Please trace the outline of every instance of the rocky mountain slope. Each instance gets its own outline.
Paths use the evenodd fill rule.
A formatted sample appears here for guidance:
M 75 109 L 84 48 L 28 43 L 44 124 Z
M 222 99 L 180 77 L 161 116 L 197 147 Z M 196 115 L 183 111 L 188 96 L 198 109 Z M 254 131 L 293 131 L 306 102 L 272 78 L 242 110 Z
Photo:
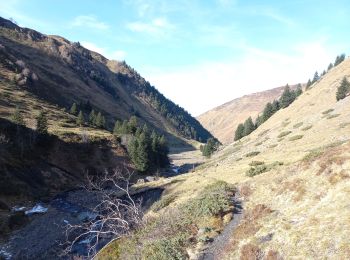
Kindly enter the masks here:
M 235 99 L 215 108 L 212 109 L 198 116 L 197 118 L 199 122 L 224 144 L 228 144 L 234 141 L 234 133 L 238 125 L 246 120 L 250 116 L 254 119 L 261 113 L 267 103 L 279 98 L 284 90 L 284 86 L 251 94 Z M 296 85 L 292 85 L 291 89 L 296 88 Z
M 206 141 L 212 135 L 201 126 L 199 122 L 182 108 L 176 105 L 161 94 L 125 62 L 111 61 L 99 54 L 84 48 L 78 42 L 74 43 L 58 36 L 48 36 L 27 28 L 22 28 L 5 19 L 0 18 L 1 76 L 3 82 L 11 81 L 32 94 L 39 99 L 45 100 L 62 108 L 69 108 L 74 102 L 82 104 L 88 103 L 106 117 L 109 128 L 113 126 L 115 119 L 128 119 L 132 115 L 136 115 L 144 122 L 174 138 L 176 137 Z
M 201 259 L 202 252 L 207 252 L 208 241 L 223 230 L 223 224 L 229 215 L 225 210 L 225 197 L 225 193 L 220 193 L 216 190 L 213 197 L 205 195 L 211 185 L 223 181 L 235 187 L 242 200 L 244 216 L 228 237 L 219 259 L 348 259 L 350 255 L 348 239 L 350 235 L 349 215 L 350 177 L 350 95 L 337 102 L 336 93 L 344 77 L 350 78 L 350 59 L 348 58 L 328 72 L 286 108 L 280 110 L 249 135 L 229 145 L 225 146 L 210 159 L 191 173 L 153 183 L 152 186 L 166 187 L 163 199 L 157 204 L 162 206 L 150 213 L 151 219 L 158 219 L 162 224 L 167 222 L 162 216 L 176 212 L 171 221 L 178 229 L 164 231 L 154 228 L 148 230 L 159 235 L 159 239 L 142 236 L 142 231 L 138 232 L 141 236 L 144 247 L 156 250 L 167 257 L 180 255 L 184 258 Z M 188 226 L 182 217 L 188 207 L 193 208 L 193 201 L 201 200 L 198 210 L 209 212 L 219 208 L 219 213 L 196 220 Z M 120 242 L 112 245 L 108 254 L 116 256 L 127 245 L 133 245 L 131 240 L 127 243 Z M 166 251 L 170 244 L 172 251 Z

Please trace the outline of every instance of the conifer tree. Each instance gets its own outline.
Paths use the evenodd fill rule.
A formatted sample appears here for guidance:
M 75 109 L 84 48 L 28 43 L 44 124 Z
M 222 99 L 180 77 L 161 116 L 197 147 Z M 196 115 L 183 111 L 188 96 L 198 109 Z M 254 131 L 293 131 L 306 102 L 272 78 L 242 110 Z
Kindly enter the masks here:
M 122 125 L 120 121 L 118 120 L 116 120 L 113 131 L 113 135 L 117 136 L 117 135 L 121 133 L 121 129 Z
M 287 84 L 282 95 L 280 99 L 280 104 L 282 108 L 286 108 L 287 107 L 295 100 L 295 96 L 294 92 L 291 91 L 289 85 Z
M 17 106 L 12 116 L 11 117 L 12 122 L 18 125 L 23 125 L 24 127 L 25 123 L 23 117 L 18 106 Z
M 312 83 L 314 83 L 318 81 L 319 79 L 319 75 L 317 71 L 316 71 L 313 78 Z
M 297 97 L 301 95 L 303 91 L 302 92 L 302 87 L 300 83 L 299 83 L 296 90 L 295 91 L 295 96 Z
M 243 136 L 244 138 L 244 126 L 242 123 L 238 125 L 236 131 L 235 130 L 235 135 L 234 139 L 235 141 L 240 140 Z
M 334 63 L 334 67 L 338 65 L 345 60 L 345 54 L 340 54 L 342 55 L 337 56 L 335 62 Z
M 105 129 L 106 125 L 106 121 L 105 116 L 102 116 L 101 126 L 100 127 L 104 129 Z
M 257 128 L 264 122 L 263 117 L 264 116 L 258 115 L 256 119 L 255 120 L 255 128 Z
M 78 113 L 77 106 L 78 105 L 74 102 L 71 107 L 70 109 L 70 113 L 74 115 L 77 115 Z
M 101 112 L 99 112 L 96 117 L 96 124 L 95 122 L 96 127 L 101 128 L 103 125 L 103 120 Z
M 45 113 L 42 110 L 36 118 L 36 129 L 38 133 L 43 134 L 47 134 L 48 130 L 48 120 Z
M 272 104 L 274 113 L 278 111 L 280 109 L 280 105 L 278 100 L 274 100 Z
M 312 83 L 310 79 L 309 79 L 306 85 L 306 89 L 309 89 L 311 87 Z
M 248 135 L 255 130 L 255 127 L 251 117 L 249 117 L 244 123 L 244 136 L 247 136 Z
M 85 120 L 84 115 L 82 111 L 80 111 L 77 118 L 76 123 L 78 126 L 83 126 L 85 122 Z
M 273 106 L 270 102 L 268 102 L 265 107 L 263 111 L 263 113 L 262 118 L 264 122 L 270 118 L 275 112 Z
M 327 69 L 327 71 L 329 71 L 333 68 L 333 64 L 331 63 L 330 63 Z
M 92 109 L 89 115 L 89 122 L 90 126 L 95 126 L 96 122 L 96 111 L 95 113 L 94 109 Z
M 128 128 L 130 129 L 128 129 L 132 134 L 136 132 L 137 127 L 138 123 L 137 117 L 135 116 L 131 116 L 128 123 Z
M 338 101 L 345 98 L 346 96 L 350 91 L 350 84 L 346 77 L 344 77 L 340 85 L 337 90 L 336 95 L 336 97 L 337 101 Z

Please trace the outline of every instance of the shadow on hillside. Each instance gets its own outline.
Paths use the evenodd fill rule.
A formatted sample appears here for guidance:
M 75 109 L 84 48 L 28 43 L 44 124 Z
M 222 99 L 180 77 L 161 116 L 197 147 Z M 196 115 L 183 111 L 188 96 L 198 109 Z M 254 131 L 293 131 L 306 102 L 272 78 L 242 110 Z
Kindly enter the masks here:
M 83 181 L 87 174 L 94 175 L 120 167 L 129 160 L 123 155 L 116 155 L 116 150 L 112 146 L 118 145 L 105 140 L 90 141 L 83 143 L 80 136 L 76 135 L 71 137 L 70 141 L 64 141 L 56 136 L 50 135 L 44 136 L 29 128 L 23 126 L 19 126 L 5 119 L 0 118 L 0 198 L 13 197 L 27 198 L 44 200 L 48 199 L 58 192 L 72 188 Z

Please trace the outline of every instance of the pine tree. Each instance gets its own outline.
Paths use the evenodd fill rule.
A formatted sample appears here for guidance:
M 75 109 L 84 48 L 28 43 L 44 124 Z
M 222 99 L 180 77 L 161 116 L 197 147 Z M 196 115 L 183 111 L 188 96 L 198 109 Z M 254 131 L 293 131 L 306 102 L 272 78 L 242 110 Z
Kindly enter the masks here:
M 101 128 L 103 125 L 103 120 L 101 112 L 99 112 L 96 117 L 96 124 L 95 122 L 96 127 Z
M 255 130 L 255 127 L 251 117 L 249 117 L 244 123 L 244 136 L 247 136 L 248 135 Z
M 106 121 L 105 116 L 102 116 L 101 126 L 100 127 L 104 129 L 106 128 Z
M 138 170 L 142 172 L 148 170 L 149 166 L 149 156 L 148 158 L 149 152 L 149 144 L 147 141 L 147 137 L 145 133 L 141 133 L 140 136 L 137 137 L 138 141 L 138 148 L 137 146 L 135 165 Z
M 326 72 L 324 69 L 321 75 L 322 76 L 323 76 L 327 73 Z
M 76 123 L 78 126 L 83 126 L 85 122 L 85 120 L 84 115 L 82 111 L 80 111 L 77 118 Z
M 337 101 L 338 101 L 345 98 L 346 96 L 350 91 L 350 84 L 346 77 L 344 77 L 340 85 L 337 90 L 336 95 L 336 97 Z
M 306 85 L 306 89 L 309 89 L 311 87 L 312 83 L 310 79 L 309 79 Z
M 235 135 L 234 139 L 235 141 L 240 140 L 243 136 L 244 138 L 244 126 L 242 123 L 238 125 L 236 131 L 235 130 Z
M 96 111 L 95 113 L 94 109 L 92 109 L 89 115 L 89 122 L 90 126 L 95 126 L 96 120 Z
M 70 113 L 74 115 L 77 115 L 78 111 L 77 108 L 77 104 L 74 102 L 71 107 L 70 109 Z
M 334 63 L 334 67 L 338 65 L 345 60 L 345 54 L 340 54 L 342 55 L 337 56 L 335 62 Z
M 255 128 L 258 128 L 264 121 L 262 116 L 260 115 L 258 115 L 255 121 Z
M 128 130 L 129 130 L 131 134 L 135 133 L 137 128 L 138 122 L 138 121 L 136 116 L 131 116 L 128 123 Z
M 295 96 L 297 97 L 301 95 L 303 93 L 301 84 L 298 84 L 297 89 L 295 91 Z
M 12 116 L 11 117 L 12 122 L 18 125 L 23 125 L 24 127 L 25 123 L 23 117 L 18 106 L 17 106 Z
M 287 84 L 282 95 L 280 99 L 280 104 L 282 108 L 286 108 L 287 107 L 294 101 L 295 97 L 295 96 L 294 92 L 291 91 L 289 85 Z
M 47 134 L 48 130 L 48 120 L 44 112 L 43 113 L 42 110 L 36 118 L 36 129 L 38 133 L 43 134 Z
M 319 75 L 317 71 L 316 71 L 313 78 L 312 83 L 314 83 L 318 81 L 319 79 Z
M 122 124 L 121 123 L 119 120 L 116 120 L 113 131 L 113 135 L 117 136 L 118 135 L 121 133 Z
M 268 102 L 265 107 L 263 111 L 263 113 L 262 118 L 264 122 L 270 118 L 275 112 L 273 106 L 270 102 Z
M 272 104 L 274 113 L 277 112 L 280 108 L 280 104 L 278 100 L 274 100 Z
M 333 64 L 331 63 L 330 63 L 327 69 L 327 71 L 329 71 L 333 68 Z

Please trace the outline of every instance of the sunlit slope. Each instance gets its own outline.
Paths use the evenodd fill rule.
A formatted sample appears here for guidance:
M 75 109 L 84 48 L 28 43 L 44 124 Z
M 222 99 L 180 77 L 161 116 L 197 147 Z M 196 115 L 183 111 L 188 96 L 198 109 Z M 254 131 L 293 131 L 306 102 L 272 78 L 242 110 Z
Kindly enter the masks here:
M 238 125 L 246 120 L 250 116 L 254 119 L 262 112 L 266 104 L 280 97 L 285 87 L 279 87 L 272 89 L 247 95 L 233 100 L 210 110 L 197 117 L 201 124 L 223 143 L 226 144 L 232 143 L 234 139 L 234 133 Z M 296 84 L 290 87 L 293 89 L 296 88 Z
M 195 172 L 172 179 L 167 187 L 167 192 L 171 194 L 180 194 L 169 208 L 195 197 L 206 185 L 218 179 L 235 184 L 244 200 L 245 217 L 233 233 L 223 254 L 229 259 L 254 259 L 258 256 L 270 257 L 269 259 L 280 256 L 286 259 L 348 259 L 350 255 L 348 240 L 350 233 L 349 204 L 350 192 L 350 142 L 350 96 L 337 102 L 335 97 L 337 88 L 344 76 L 350 77 L 350 60 L 348 59 L 329 72 L 287 108 L 280 110 L 254 132 L 241 140 L 225 147 L 204 164 L 196 168 Z M 253 177 L 248 177 L 246 173 L 251 167 L 262 162 L 266 167 L 265 171 Z

